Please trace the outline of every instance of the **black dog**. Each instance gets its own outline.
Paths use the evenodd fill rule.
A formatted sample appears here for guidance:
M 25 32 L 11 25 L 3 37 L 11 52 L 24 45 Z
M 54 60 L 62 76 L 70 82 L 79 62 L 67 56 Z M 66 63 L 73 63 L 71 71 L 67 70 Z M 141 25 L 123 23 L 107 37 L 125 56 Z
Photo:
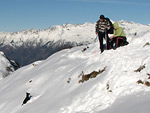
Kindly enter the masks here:
M 26 98 L 24 100 L 22 105 L 26 104 L 31 98 L 32 96 L 31 97 L 30 93 L 26 92 Z

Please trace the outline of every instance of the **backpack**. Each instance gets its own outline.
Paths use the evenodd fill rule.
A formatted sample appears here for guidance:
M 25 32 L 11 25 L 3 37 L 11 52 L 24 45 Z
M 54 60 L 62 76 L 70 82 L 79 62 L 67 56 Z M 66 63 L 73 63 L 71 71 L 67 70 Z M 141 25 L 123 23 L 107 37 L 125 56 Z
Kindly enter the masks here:
M 110 24 L 110 29 L 108 31 L 109 34 L 113 34 L 113 32 L 114 28 L 112 23 L 109 18 L 105 18 Z

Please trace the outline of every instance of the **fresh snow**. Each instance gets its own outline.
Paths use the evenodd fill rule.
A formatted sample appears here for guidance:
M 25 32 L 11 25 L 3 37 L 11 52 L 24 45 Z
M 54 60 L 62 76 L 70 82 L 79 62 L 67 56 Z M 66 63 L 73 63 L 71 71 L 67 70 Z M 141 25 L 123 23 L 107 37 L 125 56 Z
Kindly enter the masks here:
M 113 105 L 106 109 L 98 112 L 96 113 L 149 113 L 150 107 L 149 109 L 150 97 L 149 99 L 150 95 L 150 92 L 142 92 L 138 93 L 130 95 L 123 97 L 117 99 Z
M 127 35 L 129 45 L 112 50 L 108 50 L 100 54 L 98 41 L 89 45 L 85 46 L 77 47 L 70 49 L 63 50 L 59 52 L 54 54 L 45 60 L 33 63 L 27 66 L 21 68 L 16 71 L 10 75 L 6 78 L 0 81 L 0 96 L 0 109 L 1 113 L 126 113 L 130 113 L 133 111 L 132 113 L 141 113 L 141 111 L 136 108 L 140 106 L 142 110 L 143 109 L 142 113 L 147 113 L 150 109 L 147 105 L 150 101 L 149 97 L 150 91 L 150 87 L 143 84 L 138 84 L 137 81 L 141 80 L 145 83 L 146 81 L 150 81 L 148 75 L 150 72 L 150 45 L 144 46 L 147 42 L 150 42 L 150 26 L 138 24 L 132 22 L 130 23 L 123 21 L 118 22 L 122 28 L 123 27 Z M 87 81 L 80 83 L 79 82 L 82 78 L 80 73 L 88 74 L 94 71 L 98 71 L 104 69 L 106 67 L 105 71 L 100 74 L 95 78 L 92 78 Z M 26 91 L 27 92 L 31 93 L 32 97 L 25 105 L 21 106 L 23 101 L 25 98 Z M 145 67 L 139 72 L 135 72 L 139 67 L 145 65 Z M 83 52 L 81 51 L 85 48 L 88 48 Z M 118 109 L 122 107 L 123 111 Z

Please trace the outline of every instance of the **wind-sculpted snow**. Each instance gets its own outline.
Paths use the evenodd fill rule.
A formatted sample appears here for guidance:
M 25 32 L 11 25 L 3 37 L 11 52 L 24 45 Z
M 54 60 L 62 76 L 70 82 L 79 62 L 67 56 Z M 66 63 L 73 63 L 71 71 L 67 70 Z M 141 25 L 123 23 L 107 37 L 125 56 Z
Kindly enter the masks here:
M 150 87 L 144 84 L 150 82 L 149 76 L 150 72 L 150 48 L 149 44 L 145 46 L 145 44 L 150 42 L 150 33 L 146 25 L 142 32 L 142 31 L 135 36 L 136 29 L 134 32 L 130 32 L 130 29 L 125 29 L 128 38 L 129 45 L 118 48 L 115 50 L 107 50 L 100 54 L 98 41 L 94 43 L 90 44 L 86 46 L 75 47 L 70 49 L 66 49 L 56 53 L 52 55 L 45 60 L 38 62 L 33 63 L 27 66 L 21 68 L 16 71 L 6 78 L 0 81 L 0 96 L 0 109 L 1 113 L 99 113 L 103 110 L 108 108 L 120 98 L 145 92 L 150 92 Z M 103 71 L 94 77 L 90 76 L 88 80 L 79 83 L 83 75 L 88 75 L 95 72 L 99 73 L 102 69 Z M 26 92 L 30 93 L 32 97 L 25 105 L 21 106 L 26 95 Z M 119 24 L 122 26 L 127 26 L 123 28 L 128 28 L 130 24 L 134 25 L 138 25 L 136 24 L 123 22 Z M 141 68 L 139 73 L 137 70 L 142 66 L 146 67 Z M 137 82 L 140 80 L 144 83 L 142 84 Z M 142 25 L 139 25 L 139 29 Z M 142 113 L 137 111 L 136 113 Z M 126 113 L 128 113 L 128 108 Z M 134 106 L 134 103 L 131 105 Z M 149 98 L 148 96 L 145 97 Z

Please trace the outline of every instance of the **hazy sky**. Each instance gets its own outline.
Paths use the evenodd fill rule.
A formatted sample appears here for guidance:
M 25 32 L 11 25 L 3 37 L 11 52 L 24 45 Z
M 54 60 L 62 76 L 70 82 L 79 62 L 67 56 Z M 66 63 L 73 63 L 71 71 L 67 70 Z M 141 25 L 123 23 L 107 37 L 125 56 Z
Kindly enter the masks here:
M 54 25 L 61 25 L 67 23 L 75 24 L 79 24 L 87 22 L 94 23 L 99 19 L 99 15 L 103 14 L 107 17 L 108 17 L 112 20 L 116 21 L 121 20 L 132 21 L 143 24 L 150 24 L 150 0 L 0 0 L 0 32 L 12 32 L 31 29 L 45 29 L 50 27 Z

